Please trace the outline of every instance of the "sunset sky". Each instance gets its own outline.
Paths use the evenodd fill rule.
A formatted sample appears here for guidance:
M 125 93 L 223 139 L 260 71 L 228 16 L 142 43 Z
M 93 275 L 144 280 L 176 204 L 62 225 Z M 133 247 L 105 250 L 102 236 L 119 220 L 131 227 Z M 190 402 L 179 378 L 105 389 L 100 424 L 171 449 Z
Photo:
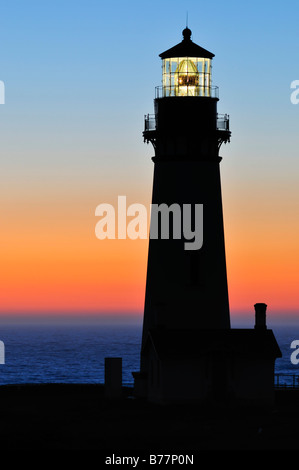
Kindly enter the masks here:
M 217 0 L 209 2 L 167 0 L 146 2 L 111 0 L 53 1 L 12 0 L 1 4 L 0 35 L 0 79 L 5 83 L 5 104 L 0 106 L 1 209 L 0 280 L 0 311 L 2 315 L 75 313 L 80 315 L 116 313 L 142 315 L 144 301 L 148 240 L 98 240 L 95 235 L 95 209 L 99 203 L 116 204 L 118 195 L 126 195 L 128 203 L 150 204 L 153 170 L 151 146 L 143 143 L 144 114 L 153 113 L 154 87 L 161 84 L 161 60 L 159 54 L 181 41 L 187 13 L 193 41 L 215 54 L 213 61 L 213 84 L 220 88 L 219 113 L 229 113 L 232 133 L 231 143 L 221 148 L 221 169 L 230 306 L 232 315 L 251 313 L 255 302 L 265 302 L 273 315 L 299 316 L 299 106 L 290 102 L 290 83 L 299 78 L 298 56 L 299 44 L 298 23 L 299 1 L 272 2 L 267 0 L 246 2 Z

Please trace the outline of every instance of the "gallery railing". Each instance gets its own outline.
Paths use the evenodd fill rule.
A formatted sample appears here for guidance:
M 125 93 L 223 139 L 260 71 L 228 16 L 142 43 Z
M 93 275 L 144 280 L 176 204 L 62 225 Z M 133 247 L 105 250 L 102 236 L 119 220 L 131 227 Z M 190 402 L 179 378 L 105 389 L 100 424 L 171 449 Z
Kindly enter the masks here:
M 155 98 L 175 97 L 180 96 L 178 97 L 187 96 L 196 97 L 215 98 L 219 98 L 219 87 L 215 86 L 204 86 L 198 85 L 200 86 L 189 86 L 185 87 L 173 86 L 159 86 L 155 87 Z M 184 87 L 184 91 L 180 90 Z
M 225 131 L 229 131 L 229 115 L 225 114 L 218 114 L 217 117 L 217 130 Z M 156 119 L 154 114 L 148 114 L 146 115 L 145 116 L 145 123 L 144 130 L 147 131 L 152 131 L 156 130 Z
M 285 374 L 281 373 L 281 374 L 277 373 L 276 375 L 275 373 L 275 381 L 274 385 L 276 389 L 299 389 L 299 375 L 293 374 Z

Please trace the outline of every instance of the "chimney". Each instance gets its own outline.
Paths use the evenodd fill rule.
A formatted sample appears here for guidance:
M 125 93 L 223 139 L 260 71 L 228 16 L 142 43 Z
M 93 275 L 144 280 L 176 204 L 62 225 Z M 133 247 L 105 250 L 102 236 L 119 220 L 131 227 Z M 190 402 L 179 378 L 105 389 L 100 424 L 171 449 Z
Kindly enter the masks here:
M 266 322 L 266 313 L 267 305 L 264 303 L 257 303 L 254 305 L 255 311 L 255 324 L 254 328 L 259 330 L 263 330 L 267 329 Z

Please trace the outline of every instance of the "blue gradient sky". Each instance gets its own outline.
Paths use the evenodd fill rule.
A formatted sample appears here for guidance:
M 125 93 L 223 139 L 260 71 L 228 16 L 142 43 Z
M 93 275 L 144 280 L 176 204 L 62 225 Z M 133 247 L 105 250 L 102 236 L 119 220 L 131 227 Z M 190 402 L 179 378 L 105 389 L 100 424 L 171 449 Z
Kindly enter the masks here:
M 13 155 L 4 164 L 9 168 L 22 170 L 31 166 L 42 169 L 59 165 L 94 172 L 95 164 L 99 170 L 115 165 L 115 172 L 140 164 L 140 154 L 145 152 L 140 138 L 143 114 L 151 111 L 155 85 L 160 85 L 161 71 L 159 53 L 180 41 L 187 10 L 194 41 L 215 53 L 213 68 L 214 84 L 220 86 L 220 110 L 230 113 L 234 138 L 229 149 L 230 156 L 242 146 L 242 165 L 247 171 L 255 160 L 252 150 L 259 143 L 263 152 L 283 170 L 286 162 L 279 156 L 287 150 L 292 166 L 296 147 L 299 106 L 290 106 L 290 82 L 298 77 L 297 53 L 299 44 L 297 24 L 298 2 L 253 1 L 249 3 L 215 1 L 210 4 L 203 2 L 153 1 L 149 3 L 110 1 L 56 1 L 46 2 L 13 0 L 1 4 L 1 56 L 0 61 L 1 79 L 6 83 L 6 106 L 1 108 L 2 150 L 10 146 L 12 134 L 19 139 L 17 148 L 13 147 Z M 20 147 L 25 151 L 30 145 L 30 151 L 25 160 L 20 153 Z M 46 151 L 45 158 L 41 157 L 40 149 Z M 82 149 L 85 149 L 86 158 L 82 160 Z
M 142 142 L 143 115 L 153 112 L 154 87 L 161 84 L 161 61 L 158 54 L 181 41 L 187 11 L 193 41 L 214 53 L 213 68 L 213 84 L 220 87 L 219 112 L 231 114 L 232 144 L 222 147 L 222 176 L 228 251 L 232 260 L 238 256 L 233 247 L 244 239 L 243 246 L 251 250 L 260 243 L 260 233 L 271 233 L 274 239 L 273 252 L 284 243 L 285 234 L 292 234 L 288 256 L 299 260 L 299 253 L 295 242 L 298 238 L 299 174 L 298 149 L 299 107 L 290 103 L 290 82 L 299 78 L 298 61 L 299 40 L 298 27 L 299 5 L 297 1 L 274 2 L 254 0 L 250 2 L 228 1 L 199 2 L 163 1 L 140 2 L 134 1 L 12 1 L 1 2 L 0 37 L 0 80 L 4 81 L 6 89 L 6 104 L 0 106 L 1 193 L 5 218 L 6 250 L 16 250 L 8 243 L 10 231 L 19 230 L 19 240 L 22 244 L 22 233 L 33 231 L 38 240 L 40 225 L 32 227 L 36 205 L 51 213 L 57 226 L 71 215 L 81 227 L 85 222 L 85 213 L 93 214 L 97 203 L 109 202 L 119 194 L 128 194 L 140 202 L 150 202 L 152 178 L 152 149 Z M 299 280 L 297 268 L 291 267 L 291 281 L 294 287 Z M 228 274 L 234 279 L 239 276 L 233 262 Z M 281 280 L 290 275 L 287 264 L 282 266 Z M 54 243 L 58 244 L 65 227 L 56 233 Z M 93 231 L 94 221 L 90 215 L 88 230 Z M 286 287 L 282 295 L 287 303 L 289 294 Z M 292 290 L 292 310 L 297 306 Z M 279 255 L 283 260 L 284 254 L 282 249 Z M 241 308 L 242 300 L 234 308 Z

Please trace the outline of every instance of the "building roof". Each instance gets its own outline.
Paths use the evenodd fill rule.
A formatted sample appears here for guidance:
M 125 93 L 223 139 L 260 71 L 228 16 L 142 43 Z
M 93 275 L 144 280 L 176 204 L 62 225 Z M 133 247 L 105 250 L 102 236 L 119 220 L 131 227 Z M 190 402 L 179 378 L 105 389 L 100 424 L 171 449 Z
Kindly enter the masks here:
M 210 52 L 196 44 L 191 40 L 191 30 L 186 27 L 183 31 L 183 38 L 182 42 L 164 52 L 159 55 L 162 59 L 176 57 L 194 57 L 207 58 L 212 59 L 214 56 L 214 54 Z
M 242 329 L 201 330 L 167 330 L 162 328 L 158 328 L 149 331 L 148 338 L 145 347 L 152 345 L 157 355 L 161 360 L 168 359 L 168 360 L 181 358 L 192 357 L 197 358 L 210 353 L 235 353 L 249 357 L 257 356 L 263 358 L 277 358 L 282 356 L 281 352 L 272 330 Z

